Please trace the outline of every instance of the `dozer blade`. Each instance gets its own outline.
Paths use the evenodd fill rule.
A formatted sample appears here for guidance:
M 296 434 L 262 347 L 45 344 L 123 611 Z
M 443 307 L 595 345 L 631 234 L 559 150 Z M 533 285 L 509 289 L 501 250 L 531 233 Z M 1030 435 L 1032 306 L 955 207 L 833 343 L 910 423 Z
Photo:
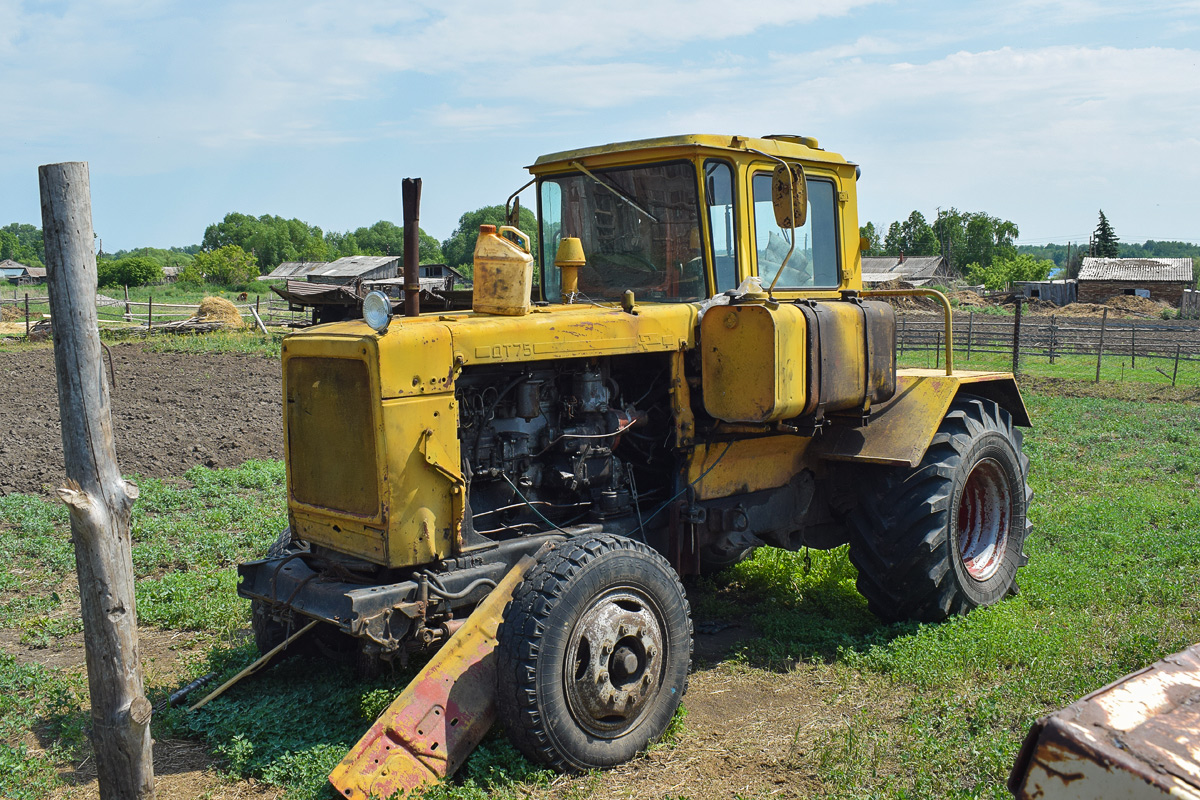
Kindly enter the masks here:
M 387 797 L 436 783 L 458 769 L 488 731 L 495 717 L 496 665 L 494 651 L 499 623 L 516 587 L 536 561 L 526 556 L 511 570 L 440 649 L 330 774 L 329 780 L 343 797 L 359 800 Z

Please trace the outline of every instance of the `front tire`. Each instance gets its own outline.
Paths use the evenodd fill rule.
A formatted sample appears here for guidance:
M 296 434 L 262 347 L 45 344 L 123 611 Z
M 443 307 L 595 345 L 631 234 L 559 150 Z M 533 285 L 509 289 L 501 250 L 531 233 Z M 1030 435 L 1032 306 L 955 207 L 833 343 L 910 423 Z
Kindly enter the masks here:
M 664 732 L 686 691 L 692 646 L 692 628 L 687 600 L 676 573 L 662 556 L 639 542 L 611 534 L 589 534 L 570 539 L 542 556 L 515 592 L 498 633 L 498 712 L 514 745 L 531 760 L 570 772 L 615 766 L 630 759 Z
M 995 603 L 1016 591 L 1016 573 L 1028 560 L 1022 549 L 1030 526 L 1026 512 L 1032 493 L 1027 482 L 1029 460 L 1021 451 L 1021 431 L 1013 426 L 1010 414 L 992 401 L 961 395 L 950 407 L 921 463 L 914 469 L 876 468 L 862 499 L 849 512 L 852 534 L 849 555 L 859 573 L 857 586 L 875 615 L 886 621 L 909 619 L 932 622 Z

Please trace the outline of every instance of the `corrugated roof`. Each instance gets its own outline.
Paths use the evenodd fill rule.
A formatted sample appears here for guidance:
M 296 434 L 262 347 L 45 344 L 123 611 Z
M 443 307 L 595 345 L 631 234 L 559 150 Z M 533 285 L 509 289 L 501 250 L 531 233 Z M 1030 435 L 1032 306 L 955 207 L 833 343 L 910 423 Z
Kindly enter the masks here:
M 283 262 L 268 274 L 262 277 L 263 280 L 270 279 L 283 279 L 305 275 L 317 268 L 326 266 L 329 262 Z
M 891 276 L 888 280 L 899 278 L 929 278 L 934 276 L 939 268 L 943 263 L 943 258 L 939 256 L 905 256 L 903 263 L 897 256 L 886 256 L 882 257 L 862 257 L 862 269 L 864 274 L 880 275 L 887 274 Z
M 1192 260 L 1188 258 L 1110 258 L 1084 257 L 1078 277 L 1079 281 L 1128 281 L 1151 282 L 1193 282 L 1193 273 Z
M 348 256 L 331 263 L 322 265 L 317 269 L 312 270 L 307 273 L 311 276 L 332 277 L 357 277 L 384 268 L 394 267 L 398 271 L 402 260 L 401 256 Z

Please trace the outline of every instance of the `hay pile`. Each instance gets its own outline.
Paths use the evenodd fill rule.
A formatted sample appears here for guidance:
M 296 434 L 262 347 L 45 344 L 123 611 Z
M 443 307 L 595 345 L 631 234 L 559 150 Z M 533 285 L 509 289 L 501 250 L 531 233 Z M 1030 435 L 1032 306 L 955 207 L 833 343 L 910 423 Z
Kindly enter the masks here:
M 244 321 L 234 304 L 223 298 L 210 296 L 202 299 L 197 312 L 191 321 L 202 323 L 214 323 L 222 328 L 237 329 L 244 326 Z
M 1165 308 L 1170 308 L 1169 304 L 1133 295 L 1119 295 L 1108 298 L 1104 304 L 1124 311 L 1151 316 L 1159 316 Z
M 6 304 L 0 307 L 0 322 L 12 322 L 21 319 L 23 315 L 22 311 L 15 305 L 10 305 Z
M 1106 309 L 1109 313 L 1109 317 L 1120 317 L 1124 315 L 1118 313 L 1114 313 L 1113 309 L 1101 304 L 1085 303 L 1080 303 L 1076 302 L 1062 307 L 1058 309 L 1058 313 L 1063 316 L 1075 317 L 1098 318 L 1103 316 Z
M 960 308 L 976 308 L 989 307 L 996 305 L 976 292 L 967 290 L 955 290 L 948 293 L 947 297 Z
M 893 297 L 867 298 L 881 300 L 890 304 L 898 311 L 933 312 L 940 312 L 942 308 L 940 303 L 935 298 L 924 296 L 901 296 Z M 909 283 L 900 279 L 895 279 L 871 287 L 868 291 L 877 290 L 911 289 L 916 287 Z

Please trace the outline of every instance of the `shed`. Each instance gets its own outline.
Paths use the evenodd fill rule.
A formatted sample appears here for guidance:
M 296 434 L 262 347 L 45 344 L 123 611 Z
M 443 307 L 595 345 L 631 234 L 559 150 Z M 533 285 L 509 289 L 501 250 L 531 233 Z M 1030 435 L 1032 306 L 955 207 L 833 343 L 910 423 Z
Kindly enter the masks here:
M 1084 257 L 1078 277 L 1078 302 L 1102 303 L 1114 296 L 1137 295 L 1179 306 L 1185 289 L 1194 288 L 1192 259 L 1188 258 L 1112 258 Z
M 948 279 L 956 277 L 943 256 L 901 256 L 862 257 L 862 278 L 864 285 L 876 285 L 900 279 L 915 286 L 922 286 L 940 279 Z
M 46 268 L 30 267 L 10 259 L 0 261 L 0 279 L 5 279 L 11 283 L 19 285 L 36 284 L 42 284 L 46 282 Z
M 1057 280 L 1033 281 L 1014 281 L 1012 285 L 1013 290 L 1027 298 L 1035 298 L 1050 302 L 1059 306 L 1063 306 L 1076 302 L 1077 296 L 1077 281 L 1073 279 L 1061 279 Z
M 298 279 L 317 269 L 327 266 L 329 262 L 320 262 L 302 261 L 300 262 L 282 262 L 269 273 L 258 280 L 267 281 Z
M 346 285 L 359 281 L 375 280 L 399 277 L 402 261 L 402 256 L 360 256 L 345 257 L 304 273 L 308 281 L 321 283 Z

